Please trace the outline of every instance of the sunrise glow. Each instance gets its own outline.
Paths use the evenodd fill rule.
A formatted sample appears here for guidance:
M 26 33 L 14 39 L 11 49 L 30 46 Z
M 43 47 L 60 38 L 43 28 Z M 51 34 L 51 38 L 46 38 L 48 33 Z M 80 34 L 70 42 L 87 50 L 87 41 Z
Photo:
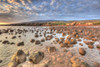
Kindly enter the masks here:
M 10 23 L 0 22 L 0 26 L 1 25 L 9 24 Z

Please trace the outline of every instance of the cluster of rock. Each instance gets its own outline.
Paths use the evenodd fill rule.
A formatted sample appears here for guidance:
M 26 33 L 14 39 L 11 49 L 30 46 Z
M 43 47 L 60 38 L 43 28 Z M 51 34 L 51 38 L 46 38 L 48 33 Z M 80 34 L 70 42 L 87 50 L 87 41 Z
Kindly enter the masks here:
M 11 61 L 8 65 L 7 67 L 16 67 L 20 64 L 23 63 L 27 60 L 27 56 L 24 52 L 23 50 L 19 50 L 12 56 Z M 37 52 L 33 52 L 29 57 L 29 61 L 33 63 L 34 64 L 38 64 L 44 57 L 44 53 L 39 51 Z

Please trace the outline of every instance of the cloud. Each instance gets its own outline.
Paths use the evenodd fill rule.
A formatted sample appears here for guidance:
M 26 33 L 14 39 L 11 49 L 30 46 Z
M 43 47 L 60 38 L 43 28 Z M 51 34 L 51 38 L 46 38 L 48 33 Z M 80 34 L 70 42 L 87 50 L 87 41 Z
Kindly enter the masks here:
M 58 17 L 63 17 L 80 16 L 80 17 L 84 15 L 82 14 L 89 15 L 93 15 L 92 18 L 93 16 L 96 17 L 99 13 L 100 15 L 100 0 L 0 0 L 0 18 L 4 19 L 8 17 L 9 18 L 10 16 L 10 20 L 8 19 L 5 21 L 9 20 L 7 21 L 11 21 L 11 17 L 12 18 L 14 22 L 15 19 L 19 19 L 20 17 L 20 21 L 22 17 L 22 19 L 26 18 L 30 20 L 32 20 L 33 17 L 33 20 L 37 18 L 34 17 L 39 17 L 40 19 L 43 18 L 41 19 L 45 18 L 44 19 L 48 18 L 47 19 L 49 18 L 54 19 L 50 17 L 54 17 L 58 19 L 60 18 Z M 99 16 L 98 18 L 100 18 Z

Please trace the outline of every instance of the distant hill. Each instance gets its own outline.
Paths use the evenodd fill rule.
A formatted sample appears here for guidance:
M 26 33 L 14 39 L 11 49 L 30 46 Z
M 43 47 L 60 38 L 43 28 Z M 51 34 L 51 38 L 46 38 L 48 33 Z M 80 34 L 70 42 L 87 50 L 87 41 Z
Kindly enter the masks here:
M 2 26 L 48 26 L 61 25 L 73 26 L 76 25 L 100 25 L 100 20 L 88 20 L 74 21 L 64 21 L 60 20 L 62 21 L 54 20 L 41 20 L 37 21 L 23 22 L 14 24 L 10 24 L 4 25 Z

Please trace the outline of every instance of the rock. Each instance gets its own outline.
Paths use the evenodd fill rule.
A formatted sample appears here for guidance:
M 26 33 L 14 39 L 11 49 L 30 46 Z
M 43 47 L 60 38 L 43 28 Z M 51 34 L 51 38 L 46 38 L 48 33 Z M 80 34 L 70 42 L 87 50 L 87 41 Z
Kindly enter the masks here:
M 49 53 L 54 52 L 56 51 L 56 48 L 53 46 L 49 46 L 51 47 L 48 47 L 48 52 L 51 52 Z
M 76 39 L 71 39 L 71 44 L 76 44 L 77 43 Z
M 63 52 L 67 52 L 67 50 L 65 49 L 63 49 Z
M 12 45 L 16 43 L 12 42 L 10 44 Z
M 97 45 L 96 47 L 99 51 L 100 49 L 100 45 Z
M 0 60 L 0 63 L 2 63 L 2 60 Z
M 66 39 L 65 42 L 65 44 L 70 44 L 71 43 L 70 40 Z
M 83 48 L 79 48 L 79 52 L 81 55 L 85 55 L 86 53 L 86 52 Z
M 82 42 L 81 44 L 80 42 L 79 45 L 83 46 Z
M 66 55 L 67 55 L 67 57 L 71 58 L 73 55 L 69 50 Z
M 37 52 L 32 53 L 30 57 L 29 58 L 30 62 L 32 62 L 34 64 L 38 64 L 44 57 L 44 53 L 39 51 Z
M 55 38 L 56 42 L 59 42 L 59 38 Z
M 20 34 L 18 37 L 21 38 Z
M 62 41 L 57 42 L 60 44 L 64 42 Z
M 20 42 L 16 45 L 19 46 L 24 46 L 24 42 Z
M 1 43 L 5 44 L 9 44 L 11 43 L 7 40 L 6 40 Z
M 35 42 L 35 39 L 31 39 L 30 42 L 33 43 Z
M 17 67 L 19 65 L 15 62 L 11 62 L 6 66 L 9 67 Z
M 95 43 L 92 41 L 82 41 L 86 44 L 89 45 L 93 45 Z
M 92 67 L 86 63 L 75 56 L 74 55 L 71 59 L 72 65 L 72 67 Z
M 15 39 L 16 37 L 17 36 L 13 36 L 12 39 Z
M 38 36 L 36 33 L 35 35 L 36 39 Z
M 92 38 L 92 41 L 97 41 L 97 39 L 96 38 Z
M 12 62 L 16 62 L 18 64 L 22 63 L 26 61 L 26 55 L 22 50 L 18 50 L 12 57 L 11 60 Z
M 67 37 L 68 40 L 71 40 L 71 36 L 69 34 Z
M 81 41 L 81 39 L 78 39 L 78 41 Z
M 79 38 L 79 35 L 76 35 L 76 38 Z
M 72 64 L 73 63 L 77 63 L 75 62 L 81 61 L 77 56 L 73 56 L 71 59 Z
M 36 40 L 35 43 L 37 45 L 41 43 L 39 40 Z
M 65 36 L 67 34 L 63 33 L 62 32 L 62 36 Z
M 62 43 L 61 42 L 60 47 L 66 47 L 66 44 Z
M 52 35 L 48 35 L 45 39 L 48 40 L 50 40 L 54 37 Z
M 100 63 L 96 62 L 94 64 L 95 67 L 100 67 Z
M 92 45 L 88 45 L 88 49 L 89 48 L 93 49 L 95 47 Z
M 41 42 L 45 42 L 45 39 L 41 39 Z
M 65 38 L 60 38 L 61 41 L 64 41 Z

